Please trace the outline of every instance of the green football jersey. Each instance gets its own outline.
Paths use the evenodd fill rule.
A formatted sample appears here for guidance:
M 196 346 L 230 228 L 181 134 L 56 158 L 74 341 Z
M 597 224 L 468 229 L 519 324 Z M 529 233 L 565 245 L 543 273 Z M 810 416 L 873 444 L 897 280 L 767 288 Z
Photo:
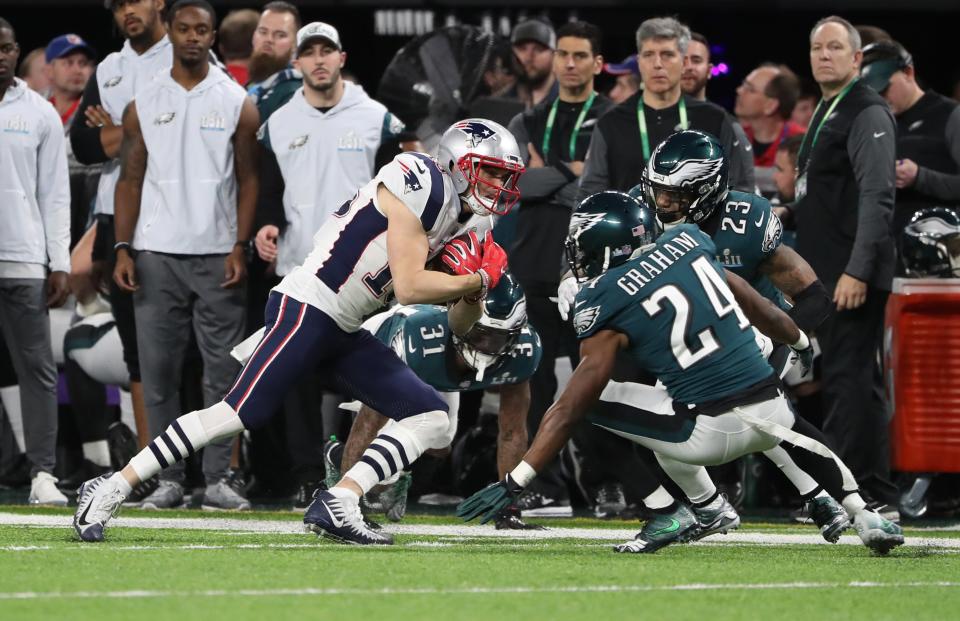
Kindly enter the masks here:
M 783 229 L 780 220 L 774 213 L 768 200 L 758 195 L 730 190 L 725 204 L 698 226 L 711 237 L 716 247 L 716 258 L 719 263 L 748 282 L 759 293 L 786 311 L 790 308 L 782 294 L 759 269 L 761 264 L 769 258 L 781 244 Z M 645 200 L 639 185 L 629 191 L 629 195 Z
M 574 324 L 580 339 L 587 338 L 601 330 L 613 330 L 623 333 L 629 340 L 628 352 L 639 366 L 651 372 L 664 383 L 671 398 L 680 403 L 693 404 L 712 401 L 733 395 L 769 377 L 774 372 L 757 347 L 750 324 L 737 304 L 726 282 L 723 269 L 716 260 L 716 248 L 712 240 L 694 224 L 682 224 L 663 234 L 652 249 L 582 286 L 575 303 Z
M 459 373 L 454 363 L 456 354 L 453 346 L 446 307 L 430 305 L 399 306 L 387 312 L 390 316 L 375 330 L 374 335 L 382 342 L 390 346 L 421 380 L 441 392 L 456 392 L 476 390 L 507 384 L 517 384 L 528 380 L 536 370 L 542 357 L 542 348 L 539 336 L 530 325 L 524 327 L 514 348 L 495 365 L 486 369 L 482 381 L 477 381 L 475 372 L 471 370 Z

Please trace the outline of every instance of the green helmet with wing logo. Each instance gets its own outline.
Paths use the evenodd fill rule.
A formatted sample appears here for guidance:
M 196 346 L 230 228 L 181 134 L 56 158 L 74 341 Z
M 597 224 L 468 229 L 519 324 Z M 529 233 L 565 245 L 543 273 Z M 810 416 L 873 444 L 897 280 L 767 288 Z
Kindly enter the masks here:
M 702 223 L 725 200 L 728 192 L 728 163 L 722 147 L 714 137 L 706 133 L 693 130 L 686 130 L 673 134 L 656 147 L 642 174 L 643 189 L 647 203 L 656 209 L 657 218 L 666 228 L 685 222 Z
M 579 281 L 596 277 L 609 269 L 625 263 L 637 249 L 655 242 L 661 230 L 652 210 L 635 198 L 619 191 L 604 191 L 592 195 L 583 200 L 572 215 L 566 245 L 567 260 L 574 275 Z
M 523 290 L 518 282 L 510 273 L 505 272 L 496 286 L 490 290 L 483 303 L 483 313 L 480 318 L 466 334 L 461 337 L 454 333 L 452 339 L 455 347 L 469 367 L 478 372 L 478 382 L 482 377 L 485 369 L 496 365 L 503 356 L 509 355 L 519 340 L 521 332 L 527 324 L 526 302 Z

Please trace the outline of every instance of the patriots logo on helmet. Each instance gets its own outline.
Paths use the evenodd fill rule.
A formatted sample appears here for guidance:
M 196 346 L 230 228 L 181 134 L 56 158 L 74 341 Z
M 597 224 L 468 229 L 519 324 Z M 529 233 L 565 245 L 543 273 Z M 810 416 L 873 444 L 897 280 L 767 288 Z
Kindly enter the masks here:
M 474 121 L 462 121 L 453 126 L 467 135 L 471 148 L 475 148 L 485 140 L 490 139 L 496 136 L 496 132 L 486 125 L 482 123 Z
M 411 169 L 402 162 L 398 162 L 404 177 L 404 194 L 406 194 L 421 190 L 422 186 L 418 177 Z

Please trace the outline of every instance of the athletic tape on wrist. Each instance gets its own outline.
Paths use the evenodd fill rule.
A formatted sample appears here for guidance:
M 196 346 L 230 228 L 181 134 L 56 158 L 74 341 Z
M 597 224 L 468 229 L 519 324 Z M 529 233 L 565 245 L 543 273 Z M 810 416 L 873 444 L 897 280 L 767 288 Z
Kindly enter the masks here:
M 516 483 L 522 487 L 526 487 L 537 475 L 536 471 L 528 464 L 524 461 L 521 461 L 510 474 L 510 476 Z

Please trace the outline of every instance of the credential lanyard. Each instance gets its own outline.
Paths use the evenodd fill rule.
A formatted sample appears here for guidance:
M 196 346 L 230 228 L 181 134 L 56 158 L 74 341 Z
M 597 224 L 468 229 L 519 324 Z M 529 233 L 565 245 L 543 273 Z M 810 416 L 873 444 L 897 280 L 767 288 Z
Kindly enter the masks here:
M 575 161 L 575 152 L 576 142 L 582 125 L 596 97 L 596 91 L 593 91 L 585 102 L 575 123 L 569 142 L 569 155 L 570 161 Z M 552 132 L 558 108 L 560 98 L 558 96 L 553 103 L 547 119 L 544 137 L 542 143 L 542 154 L 545 161 L 548 157 L 548 154 Z
M 642 144 L 644 162 L 649 161 L 651 151 L 645 117 L 643 98 L 639 97 L 637 107 L 637 114 Z M 678 108 L 680 120 L 680 127 L 684 130 L 688 129 L 687 113 L 684 98 L 681 94 L 678 104 Z
M 809 155 L 806 161 L 803 160 L 803 155 L 812 151 L 817 141 L 820 132 L 823 126 L 835 109 L 839 103 L 852 88 L 859 78 L 855 78 L 836 96 L 824 115 L 821 118 L 810 142 L 809 148 L 807 148 L 807 139 L 809 132 L 805 133 L 798 152 L 797 158 L 797 162 L 804 162 L 804 171 L 809 160 Z M 814 118 L 816 116 L 824 102 L 825 101 L 821 98 L 814 112 Z

